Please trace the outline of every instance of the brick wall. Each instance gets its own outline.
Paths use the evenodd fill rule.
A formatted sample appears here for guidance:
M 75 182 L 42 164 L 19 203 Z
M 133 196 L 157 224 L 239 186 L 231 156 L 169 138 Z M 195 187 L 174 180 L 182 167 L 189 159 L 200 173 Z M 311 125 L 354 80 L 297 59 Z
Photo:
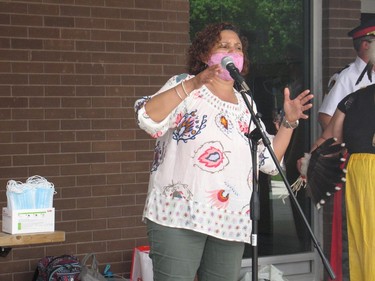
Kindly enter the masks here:
M 360 18 L 361 0 L 355 0 L 349 1 L 345 0 L 332 0 L 328 1 L 322 1 L 323 8 L 322 39 L 323 44 L 322 48 L 323 54 L 323 88 L 326 93 L 329 78 L 336 72 L 355 59 L 356 54 L 353 47 L 352 39 L 346 34 L 351 30 L 360 24 Z
M 329 0 L 331 1 L 323 1 L 323 41 L 323 63 L 322 67 L 323 75 L 323 89 L 326 94 L 327 92 L 327 86 L 329 78 L 337 71 L 341 69 L 347 64 L 355 60 L 356 54 L 353 47 L 352 39 L 346 35 L 352 29 L 360 24 L 360 20 L 361 0 L 355 1 Z M 323 236 L 324 240 L 323 245 L 323 249 L 328 259 L 330 258 L 331 237 L 333 200 L 327 202 L 324 208 L 323 221 Z
M 6 184 L 9 179 L 24 181 L 30 176 L 39 175 L 54 183 L 57 191 L 54 200 L 56 211 L 56 229 L 66 231 L 66 242 L 54 244 L 16 247 L 5 257 L 0 257 L 0 281 L 23 281 L 31 279 L 37 260 L 46 255 L 74 254 L 82 258 L 85 253 L 96 252 L 102 268 L 106 264 L 111 264 L 113 272 L 127 276 L 130 269 L 132 249 L 137 245 L 146 244 L 145 228 L 141 220 L 154 141 L 136 127 L 132 105 L 137 97 L 155 92 L 171 75 L 184 71 L 185 53 L 189 40 L 189 0 L 72 0 L 60 1 L 32 0 L 19 1 L 0 1 L 0 207 L 6 206 Z

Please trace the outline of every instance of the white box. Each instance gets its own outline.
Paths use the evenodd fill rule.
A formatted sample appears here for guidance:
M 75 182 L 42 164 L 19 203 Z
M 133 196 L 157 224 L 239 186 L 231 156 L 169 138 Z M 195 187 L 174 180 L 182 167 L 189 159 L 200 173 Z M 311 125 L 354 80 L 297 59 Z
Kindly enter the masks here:
M 2 231 L 7 233 L 14 234 L 30 233 L 47 232 L 53 232 L 55 229 L 55 208 L 39 209 L 10 210 L 3 208 L 2 213 Z

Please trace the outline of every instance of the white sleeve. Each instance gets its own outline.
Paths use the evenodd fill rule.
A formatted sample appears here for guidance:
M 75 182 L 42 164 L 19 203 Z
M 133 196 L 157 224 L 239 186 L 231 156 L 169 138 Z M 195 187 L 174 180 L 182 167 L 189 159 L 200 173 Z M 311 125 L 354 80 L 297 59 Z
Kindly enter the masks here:
M 333 116 L 338 104 L 346 95 L 350 93 L 350 89 L 348 89 L 347 85 L 345 85 L 341 79 L 337 79 L 335 84 L 330 91 L 326 96 L 324 99 L 322 104 L 319 110 L 320 113 L 324 113 L 328 115 Z
M 177 124 L 178 116 L 184 115 L 186 111 L 186 105 L 191 101 L 190 96 L 182 101 L 165 119 L 160 122 L 156 122 L 151 119 L 148 115 L 145 109 L 145 104 L 153 97 L 175 86 L 187 78 L 189 79 L 192 77 L 186 74 L 182 74 L 171 77 L 167 82 L 158 92 L 151 96 L 142 97 L 136 101 L 134 106 L 139 127 L 155 138 L 157 138 L 165 134 L 170 128 L 174 128 Z
M 269 175 L 277 175 L 279 172 L 275 163 L 268 149 L 262 142 L 259 143 L 258 152 L 259 170 Z M 272 135 L 267 134 L 268 137 L 271 143 L 271 149 L 274 150 L 273 146 L 273 142 L 274 136 Z M 285 162 L 284 161 L 284 156 L 280 162 L 281 163 Z

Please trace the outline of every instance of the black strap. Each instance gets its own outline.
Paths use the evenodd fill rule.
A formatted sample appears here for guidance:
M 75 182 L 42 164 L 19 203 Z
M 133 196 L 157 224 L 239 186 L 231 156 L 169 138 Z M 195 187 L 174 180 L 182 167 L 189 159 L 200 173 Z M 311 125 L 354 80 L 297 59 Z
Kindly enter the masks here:
M 39 275 L 39 269 L 37 266 L 34 272 L 34 275 L 32 281 L 37 281 L 37 279 Z

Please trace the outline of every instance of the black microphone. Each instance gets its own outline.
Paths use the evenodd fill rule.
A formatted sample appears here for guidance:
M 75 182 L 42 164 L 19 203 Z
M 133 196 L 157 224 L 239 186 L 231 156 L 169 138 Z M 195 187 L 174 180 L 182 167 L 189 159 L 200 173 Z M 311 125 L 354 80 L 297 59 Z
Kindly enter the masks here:
M 244 79 L 241 75 L 238 69 L 235 65 L 231 56 L 225 56 L 221 61 L 221 66 L 229 72 L 231 77 L 240 85 L 247 91 L 249 91 L 250 90 Z

